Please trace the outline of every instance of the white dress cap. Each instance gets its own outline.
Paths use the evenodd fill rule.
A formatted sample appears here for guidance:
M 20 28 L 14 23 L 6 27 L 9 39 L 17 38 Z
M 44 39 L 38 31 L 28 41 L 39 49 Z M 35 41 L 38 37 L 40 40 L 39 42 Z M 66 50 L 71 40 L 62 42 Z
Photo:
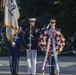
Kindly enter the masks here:
M 29 18 L 29 21 L 36 21 L 36 18 Z

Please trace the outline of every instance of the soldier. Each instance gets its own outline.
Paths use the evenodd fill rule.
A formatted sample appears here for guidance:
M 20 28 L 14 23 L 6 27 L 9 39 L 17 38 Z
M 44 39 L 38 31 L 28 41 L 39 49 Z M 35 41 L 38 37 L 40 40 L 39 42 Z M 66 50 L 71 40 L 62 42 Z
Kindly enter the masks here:
M 36 18 L 30 18 L 29 17 L 30 25 L 25 31 L 25 36 L 26 40 L 24 41 L 26 41 L 26 45 L 27 57 L 28 69 L 28 73 L 29 75 L 36 74 L 36 70 L 37 56 L 37 47 L 39 34 L 39 29 L 35 26 Z
M 55 75 L 55 69 L 54 64 L 55 66 L 55 61 L 53 53 L 51 53 L 53 54 L 49 56 L 49 63 L 48 61 L 49 65 L 51 65 L 49 68 L 50 75 Z M 50 30 L 54 30 L 58 31 L 59 30 L 55 27 L 56 23 L 56 19 L 51 19 L 50 22 L 50 29 L 48 30 L 52 29 Z
M 45 30 L 47 31 L 43 31 L 45 32 L 41 34 L 42 36 L 38 39 L 40 40 L 40 44 L 39 44 L 43 51 L 47 50 L 46 51 L 45 60 L 44 61 L 42 69 L 44 74 L 47 62 L 48 60 L 49 67 L 49 71 L 50 75 L 56 75 L 57 74 L 58 75 L 59 73 L 59 68 L 57 58 L 58 53 L 61 51 L 62 51 L 64 44 L 64 39 L 60 31 L 60 29 L 58 29 L 54 26 L 56 26 L 56 19 L 51 19 L 49 24 L 48 25 Z M 46 42 L 47 40 L 47 44 Z
M 76 34 L 75 32 L 71 38 L 71 40 L 73 47 L 73 54 L 76 54 Z
M 56 26 L 56 19 L 52 19 L 50 20 L 50 27 L 48 31 L 48 35 L 52 34 L 52 37 L 53 38 L 51 43 L 53 44 L 51 45 L 51 55 L 49 55 L 49 62 L 48 63 L 49 63 L 49 65 L 51 65 L 49 68 L 50 69 L 50 75 L 58 75 L 59 74 L 59 66 L 58 66 L 58 63 L 57 63 L 58 61 L 57 61 L 57 54 L 62 51 L 64 45 L 64 39 L 60 31 L 60 29 L 57 29 L 55 26 Z M 56 53 L 55 54 L 53 50 L 56 50 Z M 56 47 L 54 48 L 54 47 Z M 54 38 L 53 37 L 54 37 Z M 54 45 L 55 44 L 55 45 Z M 55 49 L 56 48 L 56 49 Z
M 2 43 L 4 40 L 4 27 L 1 27 L 0 30 L 0 53 L 1 51 L 1 47 Z
M 73 35 L 74 39 L 73 43 L 74 49 L 73 53 L 76 54 L 76 33 L 74 33 L 74 37 Z
M 18 75 L 18 70 L 19 62 L 20 50 L 20 46 L 23 40 L 23 33 L 21 29 L 21 28 L 20 26 L 20 31 L 14 36 L 14 40 L 13 41 L 9 41 L 9 60 L 11 73 L 13 75 Z

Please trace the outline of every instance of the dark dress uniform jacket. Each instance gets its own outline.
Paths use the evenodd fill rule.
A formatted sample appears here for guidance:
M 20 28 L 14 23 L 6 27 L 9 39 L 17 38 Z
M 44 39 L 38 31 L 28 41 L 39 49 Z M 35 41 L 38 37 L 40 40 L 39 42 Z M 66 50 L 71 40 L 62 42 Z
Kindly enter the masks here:
M 15 45 L 16 44 L 14 48 L 11 44 L 11 41 L 9 41 L 9 55 L 11 55 L 15 57 L 16 59 L 16 57 L 19 58 L 20 52 L 19 53 L 20 49 L 20 46 L 23 40 L 23 32 L 19 32 L 18 35 L 19 38 L 15 41 Z
M 76 50 L 76 32 L 73 37 L 74 37 L 73 45 L 75 50 Z
M 32 43 L 31 48 L 32 49 L 36 49 L 37 50 L 38 41 L 39 35 L 39 29 L 37 27 L 33 27 L 32 30 L 32 35 L 33 37 L 31 39 L 31 45 Z M 26 49 L 29 49 L 29 45 L 28 47 L 29 41 L 30 29 L 31 28 L 26 28 L 25 33 L 25 43 Z M 38 32 L 36 32 L 37 29 Z

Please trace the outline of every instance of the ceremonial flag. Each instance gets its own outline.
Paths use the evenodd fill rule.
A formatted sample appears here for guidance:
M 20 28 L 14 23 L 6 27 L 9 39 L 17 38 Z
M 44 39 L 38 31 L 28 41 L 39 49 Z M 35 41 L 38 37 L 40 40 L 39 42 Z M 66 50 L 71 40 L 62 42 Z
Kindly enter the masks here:
M 6 36 L 8 40 L 9 40 L 13 39 L 14 35 L 16 35 L 17 32 L 18 34 L 19 28 L 18 24 L 18 20 L 20 16 L 20 15 L 16 1 L 17 0 L 5 0 L 5 13 L 4 20 L 4 24 L 6 27 Z
M 4 7 L 4 0 L 0 0 L 0 7 Z

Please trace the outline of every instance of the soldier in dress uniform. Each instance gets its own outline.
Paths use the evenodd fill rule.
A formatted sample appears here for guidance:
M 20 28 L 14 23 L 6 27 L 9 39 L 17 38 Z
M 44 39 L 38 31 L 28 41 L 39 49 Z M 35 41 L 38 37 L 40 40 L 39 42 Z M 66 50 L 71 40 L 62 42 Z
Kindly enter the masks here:
M 75 32 L 71 38 L 71 40 L 73 47 L 73 54 L 76 54 L 76 34 Z
M 18 75 L 18 70 L 19 62 L 20 50 L 20 46 L 23 41 L 23 33 L 21 29 L 21 28 L 20 26 L 20 31 L 14 36 L 14 40 L 13 41 L 9 41 L 9 56 L 10 70 L 12 75 Z
M 30 24 L 30 25 L 27 29 L 26 27 L 25 34 L 26 48 L 27 53 L 27 57 L 28 69 L 28 73 L 29 75 L 36 74 L 36 70 L 37 56 L 37 47 L 39 35 L 39 30 L 36 26 L 35 24 L 36 22 L 36 18 L 29 18 Z
M 51 51 L 51 55 L 49 56 L 49 62 L 48 63 L 49 63 L 49 65 L 52 65 L 49 67 L 50 75 L 59 75 L 56 73 L 56 66 L 55 66 L 55 62 L 57 62 L 55 61 L 55 57 L 54 56 L 55 56 L 54 54 L 53 51 Z M 54 32 L 55 31 L 55 34 L 56 32 L 60 32 L 61 33 L 61 30 L 57 28 L 56 28 L 56 19 L 55 19 L 54 18 L 50 20 L 50 28 L 49 28 L 49 31 L 53 31 Z M 55 43 L 59 41 L 61 42 L 60 40 L 57 41 L 55 38 Z M 59 66 L 57 66 L 57 68 L 59 72 Z M 60 50 L 59 51 L 57 51 L 58 49 L 56 50 L 58 55 L 58 52 L 60 52 Z M 62 35 L 61 35 L 61 40 L 64 41 L 62 40 Z M 55 44 L 55 46 L 57 45 Z M 61 49 L 61 51 L 63 50 Z M 49 34 L 50 32 L 48 33 Z M 53 34 L 54 35 L 54 33 Z M 52 44 L 53 44 L 53 43 Z M 57 55 L 56 55 L 57 56 Z M 56 59 L 57 59 L 57 58 Z M 58 65 L 58 64 L 57 64 Z
M 55 66 L 54 68 L 55 62 L 54 55 L 52 53 L 49 57 L 49 63 L 48 61 L 49 65 L 52 65 L 48 67 L 50 68 L 49 69 L 50 75 L 55 75 Z M 50 22 L 50 28 L 48 29 L 55 30 L 57 31 L 58 29 L 55 27 L 56 23 L 56 19 L 51 19 Z
M 44 74 L 47 62 L 48 60 L 49 67 L 49 71 L 50 75 L 59 75 L 59 68 L 57 58 L 58 53 L 61 52 L 65 44 L 64 42 L 65 40 L 62 35 L 60 31 L 60 29 L 58 29 L 54 26 L 56 26 L 56 19 L 51 19 L 49 24 L 47 26 L 44 31 L 41 35 L 39 39 L 40 40 L 40 44 L 39 42 L 40 48 L 44 51 L 46 51 L 45 59 L 43 65 L 42 69 L 43 73 Z M 46 44 L 46 42 L 47 42 L 47 43 Z
M 74 38 L 73 44 L 74 48 L 73 53 L 76 54 L 76 34 L 75 32 L 73 36 Z
M 1 27 L 0 30 L 0 53 L 1 51 L 1 47 L 2 43 L 4 40 L 4 27 Z

